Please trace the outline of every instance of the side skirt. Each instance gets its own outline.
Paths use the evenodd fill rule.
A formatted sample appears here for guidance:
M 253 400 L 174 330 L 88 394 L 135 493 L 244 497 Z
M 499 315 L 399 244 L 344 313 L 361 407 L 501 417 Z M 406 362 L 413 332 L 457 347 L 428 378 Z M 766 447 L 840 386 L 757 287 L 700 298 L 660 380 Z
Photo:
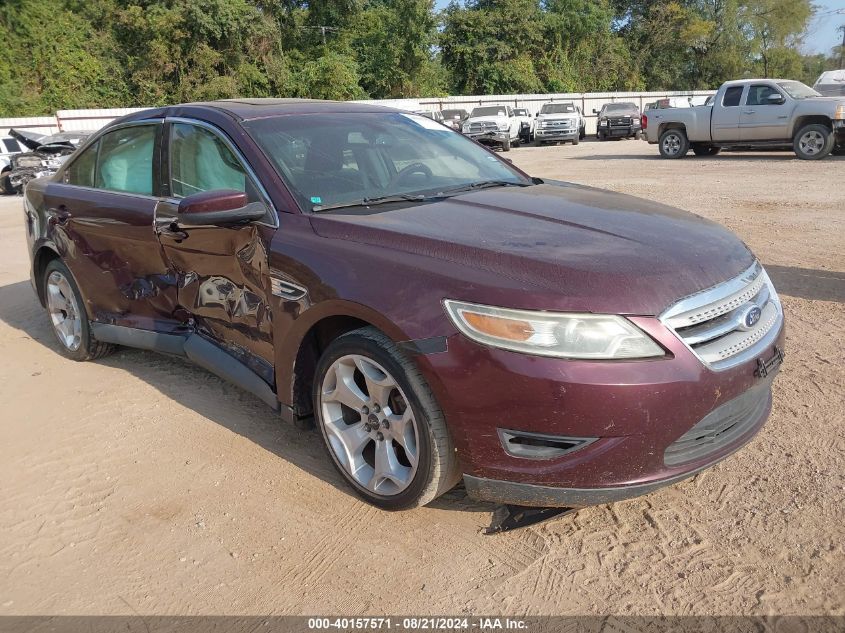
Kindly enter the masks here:
M 216 375 L 253 394 L 276 411 L 281 411 L 282 407 L 273 389 L 257 374 L 241 362 L 210 341 L 196 334 L 181 335 L 175 334 L 166 334 L 134 328 L 91 322 L 92 335 L 99 341 L 186 357 L 199 366 Z

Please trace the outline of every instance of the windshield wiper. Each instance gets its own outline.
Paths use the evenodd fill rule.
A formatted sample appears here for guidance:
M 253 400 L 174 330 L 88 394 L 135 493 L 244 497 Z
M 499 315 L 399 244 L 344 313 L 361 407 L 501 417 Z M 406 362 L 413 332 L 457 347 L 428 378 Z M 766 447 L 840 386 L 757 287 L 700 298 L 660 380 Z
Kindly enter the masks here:
M 525 183 L 506 180 L 494 180 L 480 181 L 446 189 L 434 194 L 395 194 L 364 198 L 351 201 L 325 205 L 312 205 L 312 211 L 317 213 L 332 210 L 346 208 L 375 206 L 386 203 L 407 201 L 414 202 L 422 202 L 440 199 L 467 191 L 471 191 L 493 187 L 505 187 L 509 186 L 524 187 L 542 183 L 541 179 L 533 179 L 532 183 Z
M 489 180 L 485 181 L 479 181 L 443 190 L 437 195 L 452 194 L 494 187 L 506 187 L 510 186 L 519 187 L 526 187 L 536 183 L 529 183 L 517 182 L 506 180 Z
M 420 194 L 395 194 L 373 197 L 366 197 L 361 199 L 333 204 L 325 205 L 316 205 L 312 206 L 312 211 L 319 212 L 336 209 L 345 208 L 367 206 L 374 206 L 386 203 L 407 201 L 420 202 L 436 198 L 439 196 L 427 196 Z

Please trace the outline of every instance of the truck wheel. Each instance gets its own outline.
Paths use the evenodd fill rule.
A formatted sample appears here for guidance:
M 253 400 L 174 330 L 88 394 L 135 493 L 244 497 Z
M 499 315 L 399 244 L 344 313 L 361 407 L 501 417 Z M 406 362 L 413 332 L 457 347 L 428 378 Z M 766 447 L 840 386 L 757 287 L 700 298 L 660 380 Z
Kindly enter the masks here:
M 534 140 L 534 144 L 536 147 L 540 147 L 543 145 L 543 141 L 535 136 Z
M 605 141 L 606 139 L 606 137 L 604 133 L 602 132 L 598 132 L 597 135 L 598 140 L 601 141 Z
M 659 143 L 659 150 L 662 157 L 670 159 L 683 158 L 689 150 L 689 141 L 683 129 L 673 128 L 666 131 L 660 136 Z
M 427 504 L 454 486 L 460 478 L 460 469 L 443 414 L 426 382 L 414 363 L 406 357 L 393 341 L 375 328 L 366 327 L 342 335 L 329 344 L 317 365 L 313 393 L 315 417 L 330 458 L 342 476 L 363 499 L 385 510 L 403 510 Z
M 693 144 L 692 149 L 696 156 L 700 156 L 705 157 L 718 155 L 722 149 L 720 147 L 716 147 L 697 144 Z
M 511 142 L 510 138 L 505 138 L 502 144 L 502 149 L 505 153 L 506 152 L 510 151 L 511 147 Z
M 806 160 L 818 160 L 827 156 L 834 149 L 835 141 L 835 137 L 831 129 L 821 124 L 811 124 L 805 126 L 799 130 L 794 139 L 793 146 L 794 151 L 798 158 Z
M 577 136 L 576 138 L 573 139 L 572 142 L 573 145 L 578 145 L 580 140 Z

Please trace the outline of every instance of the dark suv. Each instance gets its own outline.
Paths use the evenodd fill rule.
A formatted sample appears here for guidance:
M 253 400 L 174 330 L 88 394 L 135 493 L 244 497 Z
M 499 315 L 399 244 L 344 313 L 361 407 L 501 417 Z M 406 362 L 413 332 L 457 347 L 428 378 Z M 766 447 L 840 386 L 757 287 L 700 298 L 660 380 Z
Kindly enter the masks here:
M 523 505 L 582 506 L 632 497 L 690 476 L 740 448 L 761 428 L 770 411 L 772 378 L 782 358 L 783 311 L 768 276 L 743 243 L 722 226 L 660 204 L 577 185 L 533 179 L 475 142 L 425 117 L 372 105 L 292 100 L 234 100 L 151 109 L 119 119 L 89 139 L 53 176 L 29 182 L 24 200 L 33 285 L 50 318 L 61 352 L 75 360 L 97 359 L 121 344 L 186 357 L 252 393 L 301 427 L 313 419 L 336 467 L 362 497 L 383 508 L 398 509 L 428 503 L 462 479 L 471 497 Z
M 597 114 L 597 140 L 603 141 L 609 138 L 638 138 L 642 131 L 641 118 L 640 112 L 635 103 L 622 102 L 605 104 L 600 110 L 593 110 L 593 114 Z

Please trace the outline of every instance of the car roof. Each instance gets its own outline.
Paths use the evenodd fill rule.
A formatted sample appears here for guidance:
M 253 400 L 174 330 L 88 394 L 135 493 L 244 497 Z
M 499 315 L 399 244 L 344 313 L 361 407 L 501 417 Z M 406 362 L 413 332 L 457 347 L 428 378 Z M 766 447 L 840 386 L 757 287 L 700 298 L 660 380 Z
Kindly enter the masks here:
M 751 79 L 744 79 L 732 80 L 724 82 L 724 85 L 731 86 L 741 85 L 745 85 L 750 83 L 761 82 L 773 82 L 794 81 L 798 80 L 790 80 L 774 78 L 753 78 Z
M 365 112 L 380 113 L 397 111 L 396 109 L 383 106 L 364 103 L 310 99 L 288 98 L 239 98 L 184 104 L 184 106 L 207 107 L 224 111 L 236 118 L 244 120 L 291 114 L 343 113 Z

